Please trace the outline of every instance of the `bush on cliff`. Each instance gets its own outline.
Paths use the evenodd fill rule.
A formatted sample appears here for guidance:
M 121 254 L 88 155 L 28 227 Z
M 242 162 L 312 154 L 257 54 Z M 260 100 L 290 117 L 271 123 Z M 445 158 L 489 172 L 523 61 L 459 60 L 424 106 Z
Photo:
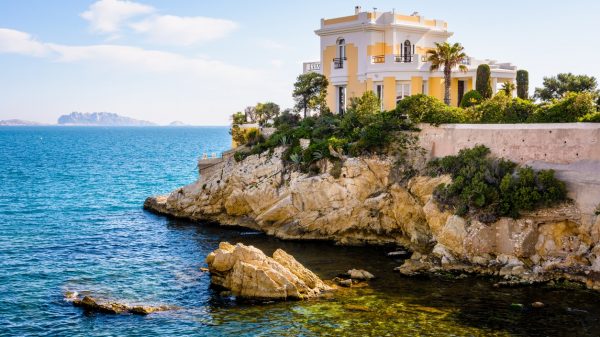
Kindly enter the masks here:
M 272 150 L 276 147 L 282 145 L 287 147 L 283 159 L 289 162 L 294 162 L 294 166 L 304 171 L 314 170 L 315 163 L 322 159 L 337 160 L 343 155 L 357 156 L 364 154 L 385 152 L 391 144 L 398 148 L 410 143 L 403 139 L 411 136 L 398 131 L 414 130 L 413 126 L 407 119 L 405 115 L 394 110 L 390 111 L 379 111 L 379 104 L 374 94 L 369 91 L 361 97 L 353 99 L 346 113 L 342 116 L 326 112 L 316 116 L 307 117 L 298 122 L 295 118 L 284 117 L 275 120 L 276 130 L 270 138 L 262 141 L 255 145 L 249 150 L 236 155 L 236 160 L 241 160 L 251 154 L 257 154 Z M 300 146 L 300 139 L 309 139 L 309 146 L 304 149 Z
M 448 106 L 438 99 L 429 95 L 417 94 L 402 99 L 397 105 L 395 111 L 399 115 L 407 115 L 411 122 L 418 123 L 429 123 L 433 125 L 452 123 L 464 123 L 469 121 L 462 109 Z
M 506 123 L 525 123 L 530 116 L 537 110 L 537 106 L 530 101 L 517 98 L 512 98 L 501 91 L 490 99 L 482 102 L 481 104 L 468 108 L 466 113 L 471 121 L 479 123 L 497 124 Z
M 518 217 L 521 211 L 529 211 L 553 205 L 566 199 L 566 188 L 564 183 L 556 178 L 553 170 L 547 170 L 535 171 L 529 167 L 520 167 L 516 163 L 506 160 L 492 157 L 488 148 L 482 145 L 478 145 L 473 148 L 461 150 L 458 155 L 441 158 L 433 160 L 428 164 L 428 170 L 431 175 L 450 174 L 453 179 L 452 183 L 438 186 L 434 193 L 435 200 L 444 208 L 448 207 L 454 210 L 456 214 L 463 216 L 468 215 L 478 218 L 482 222 L 492 222 L 501 216 Z
M 547 104 L 542 104 L 536 113 L 531 116 L 527 121 L 531 123 L 560 123 L 577 122 L 586 115 L 593 114 L 597 112 L 595 97 L 593 94 L 586 92 L 579 93 L 569 92 L 563 98 L 552 100 L 552 102 Z

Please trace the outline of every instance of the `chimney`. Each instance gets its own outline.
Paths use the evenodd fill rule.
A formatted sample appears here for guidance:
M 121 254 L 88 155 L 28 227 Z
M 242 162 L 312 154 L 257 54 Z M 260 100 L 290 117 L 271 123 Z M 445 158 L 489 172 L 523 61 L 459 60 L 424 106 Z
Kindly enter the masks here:
M 361 6 L 355 6 L 355 15 L 359 14 L 361 10 Z

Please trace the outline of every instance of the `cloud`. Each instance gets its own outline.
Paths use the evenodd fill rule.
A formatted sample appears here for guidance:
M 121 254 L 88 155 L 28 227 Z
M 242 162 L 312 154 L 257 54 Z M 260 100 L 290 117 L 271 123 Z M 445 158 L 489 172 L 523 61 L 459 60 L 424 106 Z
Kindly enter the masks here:
M 92 30 L 99 33 L 117 33 L 120 29 L 123 23 L 132 18 L 142 15 L 153 13 L 156 10 L 151 6 L 125 0 L 99 0 L 91 5 L 87 11 L 81 13 L 81 17 L 90 22 Z
M 206 58 L 194 58 L 170 52 L 146 49 L 130 46 L 105 44 L 99 45 L 75 46 L 40 42 L 36 40 L 29 34 L 15 30 L 0 28 L 0 53 L 13 53 L 31 56 L 44 57 L 57 62 L 71 63 L 76 62 L 92 62 L 96 64 L 114 66 L 129 70 L 134 69 L 147 72 L 159 72 L 192 74 L 199 77 L 228 80 L 245 81 L 251 81 L 260 77 L 259 71 L 249 69 Z
M 48 52 L 47 48 L 41 43 L 35 40 L 30 34 L 16 30 L 0 28 L 0 53 L 13 53 L 39 57 L 46 55 Z
M 285 50 L 290 49 L 285 45 L 273 40 L 264 38 L 263 39 L 259 39 L 258 38 L 257 43 L 260 47 L 271 50 Z
M 160 44 L 186 46 L 218 39 L 225 37 L 237 28 L 238 24 L 230 20 L 197 16 L 198 17 L 185 17 L 170 15 L 158 15 L 154 7 L 136 2 L 124 0 L 99 0 L 91 5 L 88 10 L 81 14 L 82 18 L 89 21 L 92 31 L 99 33 L 110 34 L 109 40 L 117 39 L 123 27 L 131 28 L 136 33 L 146 35 L 149 41 Z
M 141 21 L 130 25 L 135 32 L 146 34 L 151 41 L 162 44 L 190 46 L 188 45 L 205 42 L 222 38 L 227 36 L 238 27 L 237 23 L 229 20 L 204 17 L 182 17 L 170 15 L 156 15 Z

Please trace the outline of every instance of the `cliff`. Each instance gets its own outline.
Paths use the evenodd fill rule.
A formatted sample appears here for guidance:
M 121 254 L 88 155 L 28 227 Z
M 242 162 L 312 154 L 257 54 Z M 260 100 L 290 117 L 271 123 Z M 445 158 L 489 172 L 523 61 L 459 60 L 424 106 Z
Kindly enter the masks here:
M 139 120 L 118 115 L 114 113 L 104 112 L 83 113 L 77 112 L 73 112 L 68 115 L 63 115 L 58 118 L 58 125 L 73 125 L 106 126 L 152 126 L 156 124 L 147 121 Z
M 224 225 L 239 225 L 259 230 L 283 239 L 307 239 L 332 240 L 340 244 L 400 244 L 414 251 L 412 258 L 399 268 L 401 273 L 409 275 L 422 272 L 449 271 L 487 273 L 501 276 L 512 282 L 538 282 L 565 278 L 583 283 L 591 288 L 600 289 L 600 220 L 596 217 L 583 216 L 576 203 L 570 203 L 524 215 L 518 219 L 502 218 L 491 225 L 463 218 L 439 209 L 432 197 L 433 190 L 441 183 L 450 181 L 449 176 L 431 177 L 416 176 L 406 183 L 399 180 L 392 158 L 382 157 L 346 158 L 338 178 L 330 174 L 332 163 L 320 162 L 321 174 L 309 175 L 285 167 L 281 159 L 282 149 L 278 149 L 270 156 L 266 154 L 250 156 L 238 163 L 230 156 L 206 171 L 198 181 L 178 189 L 168 195 L 148 198 L 144 204 L 145 208 L 162 214 L 194 220 L 216 221 Z

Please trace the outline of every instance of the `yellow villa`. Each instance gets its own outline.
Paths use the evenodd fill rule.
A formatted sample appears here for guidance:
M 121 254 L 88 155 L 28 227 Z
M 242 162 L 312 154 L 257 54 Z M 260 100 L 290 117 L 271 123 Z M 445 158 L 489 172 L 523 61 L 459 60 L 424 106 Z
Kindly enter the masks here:
M 417 13 L 410 15 L 404 15 L 393 12 L 362 11 L 357 5 L 354 15 L 321 20 L 321 27 L 314 32 L 320 37 L 320 62 L 307 62 L 303 64 L 303 72 L 321 72 L 329 81 L 327 103 L 331 111 L 343 113 L 350 98 L 359 96 L 371 89 L 380 99 L 383 109 L 393 109 L 399 100 L 413 94 L 425 93 L 443 100 L 444 94 L 444 79 L 442 71 L 430 72 L 430 63 L 425 60 L 427 51 L 434 48 L 435 44 L 447 41 L 454 34 L 448 30 L 448 24 L 441 20 L 427 19 Z M 516 67 L 510 63 L 502 63 L 487 59 L 479 60 L 470 57 L 466 60 L 467 72 L 461 72 L 456 69 L 452 72 L 451 93 L 451 104 L 457 106 L 466 91 L 474 89 L 476 78 L 476 69 L 481 64 L 489 64 L 491 71 L 492 88 L 495 94 L 500 83 L 516 81 Z

